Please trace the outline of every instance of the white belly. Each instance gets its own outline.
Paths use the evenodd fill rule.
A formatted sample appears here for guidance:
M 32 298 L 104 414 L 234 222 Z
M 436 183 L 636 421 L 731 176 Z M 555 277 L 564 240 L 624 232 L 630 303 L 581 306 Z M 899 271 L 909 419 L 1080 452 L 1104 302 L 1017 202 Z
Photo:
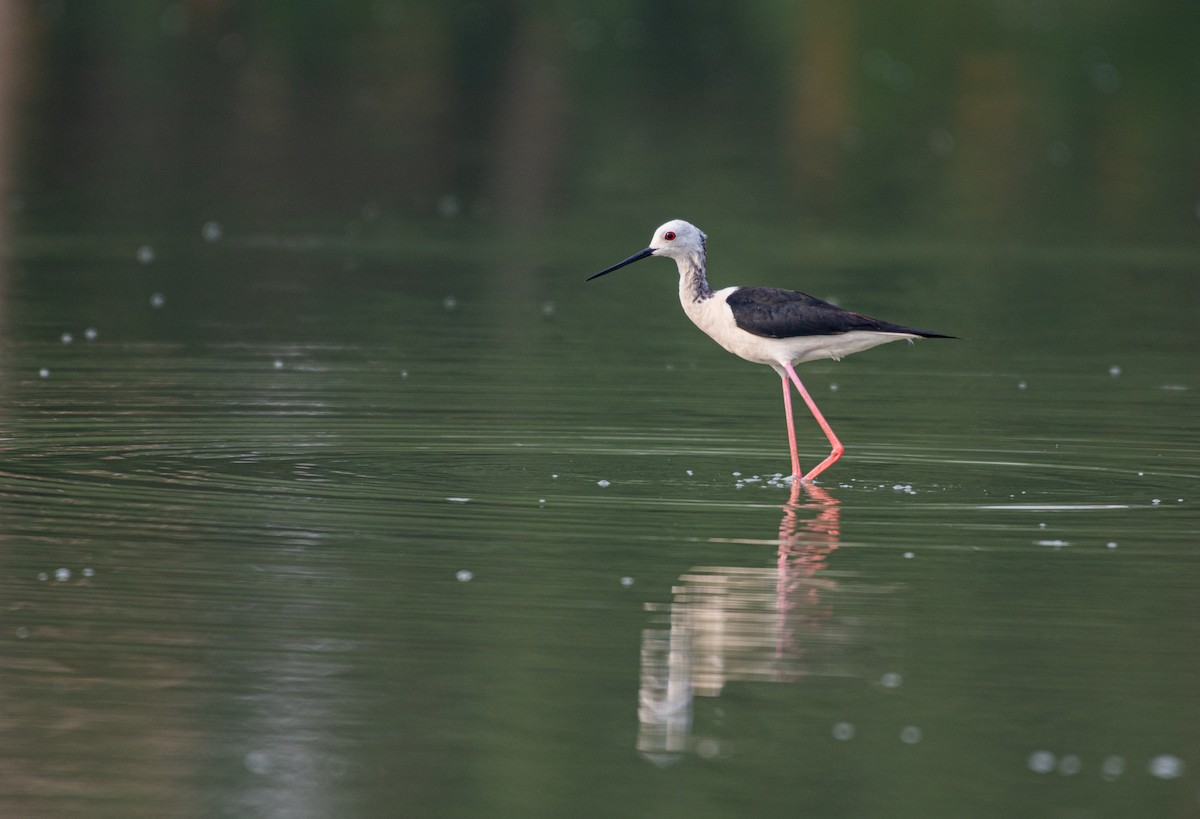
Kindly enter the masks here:
M 795 364 L 822 359 L 838 360 L 848 355 L 901 339 L 913 339 L 917 335 L 868 331 L 854 331 L 833 335 L 801 336 L 786 338 L 770 338 L 755 335 L 738 328 L 732 312 L 725 300 L 737 287 L 729 287 L 715 292 L 711 298 L 696 302 L 681 295 L 681 302 L 686 313 L 697 326 L 728 351 L 748 361 L 767 365 L 777 369 L 788 363 Z

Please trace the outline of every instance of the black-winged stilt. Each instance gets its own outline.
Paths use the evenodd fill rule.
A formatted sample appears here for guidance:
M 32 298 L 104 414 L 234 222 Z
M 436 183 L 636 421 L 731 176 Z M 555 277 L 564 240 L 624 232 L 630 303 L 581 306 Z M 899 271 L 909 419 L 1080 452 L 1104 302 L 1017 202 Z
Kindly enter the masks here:
M 713 292 L 706 278 L 706 235 L 687 221 L 673 220 L 658 227 L 648 247 L 626 259 L 589 277 L 589 281 L 650 256 L 663 256 L 675 259 L 680 276 L 680 300 L 686 314 L 697 326 L 727 350 L 751 362 L 769 365 L 781 376 L 794 479 L 812 481 L 840 458 L 845 450 L 795 372 L 794 365 L 824 358 L 836 359 L 899 339 L 954 337 L 899 325 L 851 312 L 804 293 L 776 288 L 731 286 Z M 831 443 L 832 452 L 806 475 L 800 469 L 792 412 L 789 380 L 796 388 Z

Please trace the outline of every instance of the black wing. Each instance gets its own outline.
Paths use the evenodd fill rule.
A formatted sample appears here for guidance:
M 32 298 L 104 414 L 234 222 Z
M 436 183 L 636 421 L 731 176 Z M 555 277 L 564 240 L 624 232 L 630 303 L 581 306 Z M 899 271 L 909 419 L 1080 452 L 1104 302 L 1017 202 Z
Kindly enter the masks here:
M 930 338 L 951 338 L 942 334 L 902 326 L 846 310 L 804 293 L 776 288 L 740 287 L 730 294 L 727 301 L 739 328 L 753 334 L 770 338 L 784 338 L 819 335 L 837 335 L 856 330 L 907 334 Z

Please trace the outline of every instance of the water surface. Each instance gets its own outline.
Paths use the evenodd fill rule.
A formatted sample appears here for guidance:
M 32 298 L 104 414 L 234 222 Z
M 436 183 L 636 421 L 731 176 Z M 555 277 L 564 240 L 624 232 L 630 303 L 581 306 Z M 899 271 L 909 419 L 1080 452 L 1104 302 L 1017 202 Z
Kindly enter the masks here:
M 857 308 L 963 336 L 962 340 L 891 346 L 801 372 L 849 451 L 815 488 L 790 487 L 777 377 L 726 355 L 685 321 L 668 262 L 585 285 L 584 276 L 626 249 L 584 246 L 570 259 L 547 258 L 519 287 L 484 260 L 349 249 L 272 247 L 260 237 L 228 237 L 217 245 L 163 247 L 151 265 L 135 260 L 136 243 L 26 251 L 7 260 L 0 484 L 5 813 L 16 816 L 675 816 L 1188 815 L 1197 805 L 1197 617 L 1200 445 L 1190 273 L 1175 262 L 1123 260 L 1099 268 L 1033 260 L 1021 311 L 951 286 L 961 260 L 846 261 L 799 281 L 794 270 L 764 269 L 753 281 L 799 286 Z M 808 418 L 798 424 L 804 463 L 824 456 L 824 437 Z M 1096 280 L 1150 281 L 1152 307 Z M 1142 310 L 1161 317 L 1152 335 L 1123 318 Z

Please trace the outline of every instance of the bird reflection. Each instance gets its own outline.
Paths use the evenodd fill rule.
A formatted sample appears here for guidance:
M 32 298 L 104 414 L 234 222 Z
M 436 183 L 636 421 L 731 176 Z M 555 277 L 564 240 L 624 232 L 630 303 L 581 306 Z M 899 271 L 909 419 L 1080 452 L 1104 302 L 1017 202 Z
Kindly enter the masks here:
M 667 764 L 689 750 L 705 751 L 693 739 L 693 698 L 718 696 L 729 681 L 793 682 L 810 675 L 857 676 L 848 648 L 866 642 L 865 627 L 871 619 L 858 592 L 874 590 L 828 569 L 829 556 L 840 547 L 840 504 L 826 489 L 794 480 L 779 526 L 776 566 L 769 568 L 697 567 L 682 576 L 668 605 L 647 607 L 664 615 L 665 625 L 642 632 L 638 751 L 658 764 Z M 751 540 L 742 543 L 762 544 L 773 541 Z M 855 660 L 861 660 L 865 652 L 854 651 Z
M 819 487 L 793 480 L 789 502 L 783 506 L 784 514 L 779 527 L 779 546 L 775 581 L 776 647 L 774 658 L 780 665 L 779 673 L 788 673 L 783 663 L 785 658 L 800 658 L 807 653 L 806 637 L 817 635 L 823 625 L 832 619 L 831 603 L 822 600 L 822 593 L 837 589 L 837 583 L 831 579 L 818 576 L 827 566 L 828 556 L 839 547 L 840 511 L 837 500 Z M 800 520 L 800 510 L 816 512 L 810 519 Z M 799 494 L 802 486 L 807 495 L 806 501 L 801 505 Z

